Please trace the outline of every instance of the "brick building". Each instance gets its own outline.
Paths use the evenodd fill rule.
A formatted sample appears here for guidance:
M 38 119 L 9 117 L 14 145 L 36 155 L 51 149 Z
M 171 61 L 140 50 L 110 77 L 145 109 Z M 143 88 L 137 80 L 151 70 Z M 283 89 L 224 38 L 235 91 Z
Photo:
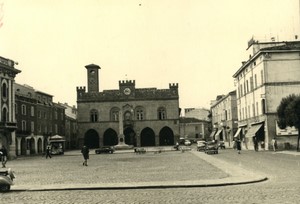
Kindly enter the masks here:
M 84 143 L 91 148 L 95 148 L 104 145 L 116 145 L 119 143 L 120 135 L 124 135 L 126 145 L 141 146 L 152 146 L 173 145 L 179 138 L 179 105 L 178 84 L 169 84 L 169 89 L 145 88 L 136 88 L 134 80 L 119 81 L 119 88 L 114 90 L 104 90 L 99 93 L 99 74 L 100 66 L 92 64 L 86 66 L 87 72 L 88 87 L 77 87 L 77 105 L 78 113 L 77 117 L 78 127 L 78 143 L 80 148 Z
M 53 102 L 53 96 L 49 94 L 39 91 L 35 90 L 33 87 L 26 85 L 15 84 L 15 100 L 16 118 L 18 126 L 17 130 L 16 139 L 16 149 L 17 155 L 23 155 L 38 154 L 43 153 L 48 142 L 49 137 L 56 135 L 65 136 L 65 108 L 58 104 Z

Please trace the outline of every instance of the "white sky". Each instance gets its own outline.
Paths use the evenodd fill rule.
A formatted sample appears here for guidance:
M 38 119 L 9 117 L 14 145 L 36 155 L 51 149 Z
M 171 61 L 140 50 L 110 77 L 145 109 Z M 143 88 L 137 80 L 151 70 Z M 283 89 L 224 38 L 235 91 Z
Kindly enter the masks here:
M 27 84 L 38 90 L 54 95 L 54 102 L 66 102 L 70 105 L 76 105 L 76 86 L 87 86 L 85 65 L 93 63 L 100 65 L 100 91 L 112 89 L 118 89 L 118 80 L 136 80 L 136 88 L 143 88 L 156 87 L 160 89 L 168 88 L 169 83 L 179 83 L 180 108 L 201 107 L 209 108 L 210 101 L 215 99 L 217 95 L 226 94 L 235 89 L 232 76 L 240 66 L 242 61 L 247 60 L 246 51 L 248 40 L 254 35 L 268 40 L 273 36 L 282 41 L 291 39 L 296 34 L 300 35 L 299 27 L 299 0 L 159 0 L 0 0 L 0 17 L 2 25 L 0 29 L 0 55 L 18 62 L 17 68 L 22 71 L 16 78 L 16 83 Z

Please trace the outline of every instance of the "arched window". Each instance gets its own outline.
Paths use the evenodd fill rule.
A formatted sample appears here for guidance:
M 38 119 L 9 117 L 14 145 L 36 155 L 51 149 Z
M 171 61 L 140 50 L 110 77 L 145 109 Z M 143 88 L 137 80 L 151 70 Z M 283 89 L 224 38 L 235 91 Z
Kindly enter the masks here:
M 164 107 L 160 107 L 158 110 L 158 120 L 162 120 L 166 119 L 166 109 Z
M 98 120 L 98 114 L 97 110 L 94 109 L 90 111 L 90 121 L 93 122 L 97 122 Z
M 6 83 L 3 83 L 2 86 L 2 96 L 3 98 L 7 98 L 8 97 L 7 93 L 8 95 L 7 91 L 7 87 Z

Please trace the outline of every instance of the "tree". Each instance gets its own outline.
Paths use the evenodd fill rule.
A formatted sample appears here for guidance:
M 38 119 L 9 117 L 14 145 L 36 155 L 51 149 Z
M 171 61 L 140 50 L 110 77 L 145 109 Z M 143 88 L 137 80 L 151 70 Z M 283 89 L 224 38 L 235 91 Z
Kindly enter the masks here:
M 292 94 L 282 99 L 282 100 L 280 104 L 277 109 L 278 120 L 278 124 L 280 128 L 285 128 L 288 126 L 293 126 L 297 128 L 298 130 L 297 149 L 297 151 L 299 151 L 300 131 L 300 95 L 298 95 Z

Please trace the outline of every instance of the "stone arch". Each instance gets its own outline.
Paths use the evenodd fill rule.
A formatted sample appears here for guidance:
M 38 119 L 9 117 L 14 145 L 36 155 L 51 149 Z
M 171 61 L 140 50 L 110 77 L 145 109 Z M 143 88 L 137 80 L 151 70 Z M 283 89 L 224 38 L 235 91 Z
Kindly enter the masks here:
M 128 127 L 124 130 L 125 142 L 127 145 L 131 145 L 136 146 L 136 134 L 132 128 L 130 127 Z
M 26 155 L 27 146 L 27 142 L 25 138 L 23 137 L 20 142 L 21 142 L 20 145 L 20 149 L 21 147 L 20 151 L 21 155 Z
M 29 148 L 28 149 L 30 150 L 30 154 L 35 154 L 36 153 L 35 140 L 32 136 L 28 141 L 29 145 Z
M 118 144 L 118 135 L 116 131 L 111 128 L 110 128 L 106 130 L 103 135 L 103 145 L 106 146 L 113 146 Z
M 97 131 L 93 129 L 89 129 L 85 134 L 84 139 L 84 145 L 85 145 L 89 148 L 99 148 L 99 136 Z
M 170 128 L 166 126 L 162 128 L 159 133 L 159 145 L 161 146 L 170 145 L 174 145 L 174 134 L 171 128 Z
M 153 130 L 151 128 L 147 127 L 145 128 L 141 131 L 141 146 L 155 146 L 155 134 Z
M 41 138 L 38 138 L 37 145 L 37 153 L 42 153 L 43 149 L 43 143 Z

